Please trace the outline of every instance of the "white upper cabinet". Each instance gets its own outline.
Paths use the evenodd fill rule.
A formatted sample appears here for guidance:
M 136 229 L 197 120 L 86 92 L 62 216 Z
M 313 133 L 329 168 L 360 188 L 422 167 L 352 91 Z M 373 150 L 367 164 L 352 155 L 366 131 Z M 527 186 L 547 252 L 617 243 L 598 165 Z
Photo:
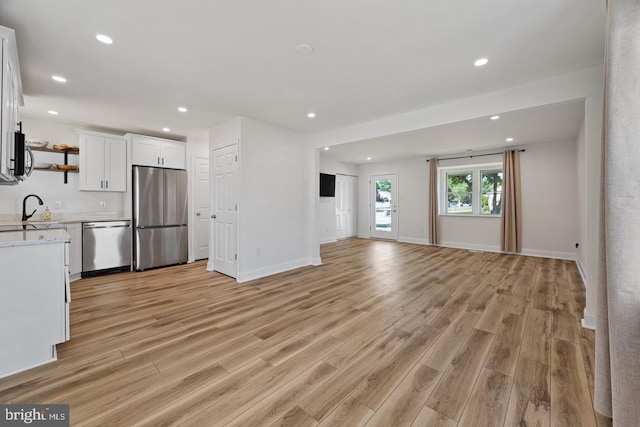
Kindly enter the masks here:
M 184 143 L 156 138 L 142 136 L 138 135 L 129 134 L 126 136 L 130 139 L 132 146 L 132 165 L 159 167 L 177 169 L 186 169 L 186 148 Z
M 79 189 L 86 191 L 102 191 L 125 192 L 127 188 L 127 143 L 124 138 L 116 135 L 104 134 L 94 132 L 78 131 L 80 152 L 79 153 Z

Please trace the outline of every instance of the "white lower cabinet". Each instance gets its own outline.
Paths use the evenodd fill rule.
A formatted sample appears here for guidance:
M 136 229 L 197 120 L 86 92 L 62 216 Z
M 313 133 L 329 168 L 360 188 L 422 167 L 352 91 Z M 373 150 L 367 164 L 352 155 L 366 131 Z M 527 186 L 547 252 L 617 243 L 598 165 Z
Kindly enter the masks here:
M 68 269 L 68 243 L 63 242 L 0 247 L 0 269 L 2 276 L 0 283 L 0 328 L 0 378 L 55 360 L 56 356 L 55 345 L 69 339 L 69 310 L 70 293 Z
M 82 270 L 82 230 L 81 223 L 71 223 L 66 225 L 67 231 L 71 238 L 69 246 L 69 268 L 70 278 L 72 281 L 80 278 Z

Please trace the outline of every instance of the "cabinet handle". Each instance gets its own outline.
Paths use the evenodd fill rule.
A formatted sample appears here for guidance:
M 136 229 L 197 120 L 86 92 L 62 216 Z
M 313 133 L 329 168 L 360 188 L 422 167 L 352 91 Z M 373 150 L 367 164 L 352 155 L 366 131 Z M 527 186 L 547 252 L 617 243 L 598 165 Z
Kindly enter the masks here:
M 108 189 L 109 188 L 108 185 L 108 180 L 105 181 L 106 185 L 105 183 L 105 188 Z
M 158 159 L 157 164 L 160 165 L 160 157 L 158 157 Z
M 101 182 L 101 189 L 105 187 L 102 186 L 104 185 L 104 181 L 102 179 Z
M 162 165 L 164 165 L 164 157 L 162 157 Z

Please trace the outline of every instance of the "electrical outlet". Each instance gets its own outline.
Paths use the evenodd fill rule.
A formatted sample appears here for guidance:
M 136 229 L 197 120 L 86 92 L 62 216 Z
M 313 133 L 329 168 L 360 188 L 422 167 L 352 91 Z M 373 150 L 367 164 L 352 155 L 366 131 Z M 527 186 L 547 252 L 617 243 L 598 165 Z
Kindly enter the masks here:
M 100 208 L 106 208 L 107 206 L 107 202 L 105 201 L 100 201 Z
M 66 203 L 67 202 L 58 200 L 54 202 L 54 208 L 57 209 L 66 209 Z

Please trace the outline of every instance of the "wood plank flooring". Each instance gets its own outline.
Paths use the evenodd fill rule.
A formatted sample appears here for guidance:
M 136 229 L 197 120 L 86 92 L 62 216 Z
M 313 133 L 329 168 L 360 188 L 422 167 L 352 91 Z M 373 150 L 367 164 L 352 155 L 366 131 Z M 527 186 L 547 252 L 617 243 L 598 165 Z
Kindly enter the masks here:
M 72 425 L 80 426 L 431 426 L 608 426 L 612 421 L 593 411 L 594 333 L 579 327 L 585 295 L 576 265 L 568 261 L 450 249 L 375 240 L 351 239 L 322 246 L 323 266 L 309 267 L 242 284 L 222 275 L 206 271 L 204 262 L 138 273 L 122 273 L 77 281 L 72 284 L 71 342 L 58 346 L 58 361 L 0 380 L 0 403 L 70 403 Z

